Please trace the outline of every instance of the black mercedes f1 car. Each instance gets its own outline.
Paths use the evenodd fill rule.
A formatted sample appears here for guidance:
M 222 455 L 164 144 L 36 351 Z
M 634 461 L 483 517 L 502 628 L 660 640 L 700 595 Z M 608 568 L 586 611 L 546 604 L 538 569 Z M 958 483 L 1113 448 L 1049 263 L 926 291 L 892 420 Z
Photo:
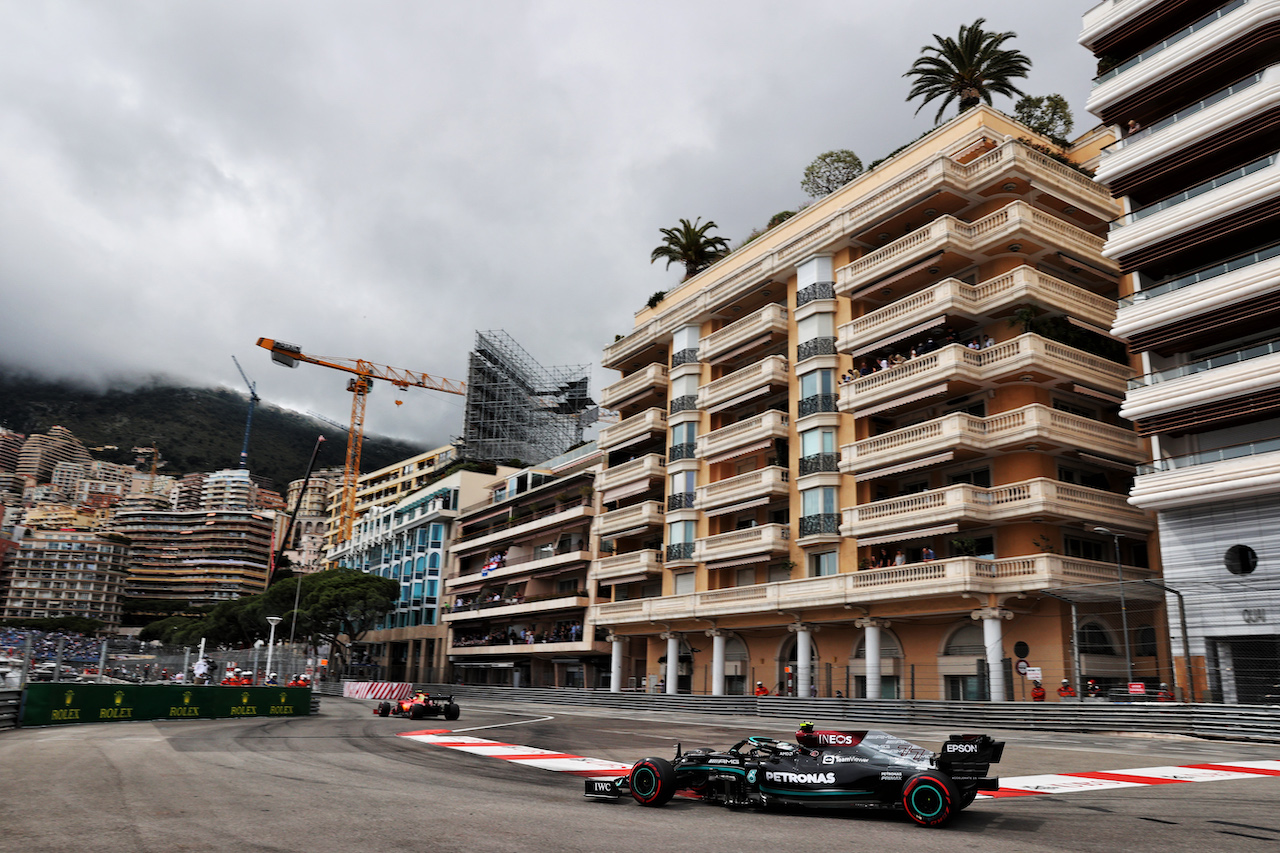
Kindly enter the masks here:
M 627 791 L 642 806 L 663 806 L 679 791 L 708 802 L 732 807 L 790 805 L 826 808 L 901 808 L 920 826 L 940 827 L 973 801 L 980 790 L 997 790 L 999 779 L 986 776 L 990 764 L 1000 762 L 1004 745 L 985 735 L 951 735 L 938 754 L 882 731 L 815 730 L 806 722 L 797 733 L 797 743 L 782 742 L 766 737 L 748 737 L 722 753 L 707 748 L 682 751 L 678 744 L 673 760 L 654 757 L 640 759 L 625 777 L 586 780 L 586 797 L 614 801 Z

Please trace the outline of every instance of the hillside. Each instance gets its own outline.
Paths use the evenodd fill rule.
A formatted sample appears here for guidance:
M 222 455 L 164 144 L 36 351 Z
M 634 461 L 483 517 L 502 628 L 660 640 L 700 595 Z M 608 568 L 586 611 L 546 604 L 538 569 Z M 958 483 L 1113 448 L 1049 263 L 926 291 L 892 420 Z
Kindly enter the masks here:
M 122 464 L 134 464 L 133 446 L 155 444 L 166 463 L 161 473 L 176 475 L 238 466 L 249 397 L 226 389 L 180 387 L 159 382 L 131 390 L 110 390 L 102 392 L 0 372 L 0 426 L 27 434 L 43 432 L 55 424 L 67 428 L 88 447 L 118 445 L 119 450 L 94 451 L 94 457 Z M 339 467 L 344 463 L 346 433 L 309 416 L 259 402 L 254 414 L 249 455 L 251 471 L 273 479 L 281 490 L 291 480 L 303 477 L 316 436 L 323 433 L 327 440 L 317 460 L 317 467 Z M 362 470 L 371 472 L 428 449 L 399 441 L 366 435 L 362 456 Z

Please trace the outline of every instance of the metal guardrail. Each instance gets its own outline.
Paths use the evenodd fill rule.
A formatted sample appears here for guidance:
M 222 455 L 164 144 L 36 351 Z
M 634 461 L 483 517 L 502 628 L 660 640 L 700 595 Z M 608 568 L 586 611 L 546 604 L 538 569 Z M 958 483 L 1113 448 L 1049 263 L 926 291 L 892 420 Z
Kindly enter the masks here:
M 1221 739 L 1280 743 L 1280 706 L 1192 704 L 1161 702 L 1115 702 L 1092 700 L 1045 703 L 1015 702 L 1010 703 L 769 697 L 676 695 L 561 688 L 515 688 L 472 685 L 424 684 L 419 687 L 434 692 L 450 692 L 461 701 L 468 699 L 617 708 L 658 713 L 675 711 L 686 713 L 848 721 L 858 726 L 935 726 L 956 729 L 1000 729 L 1083 732 L 1139 732 Z M 325 684 L 334 693 L 341 695 L 341 685 Z

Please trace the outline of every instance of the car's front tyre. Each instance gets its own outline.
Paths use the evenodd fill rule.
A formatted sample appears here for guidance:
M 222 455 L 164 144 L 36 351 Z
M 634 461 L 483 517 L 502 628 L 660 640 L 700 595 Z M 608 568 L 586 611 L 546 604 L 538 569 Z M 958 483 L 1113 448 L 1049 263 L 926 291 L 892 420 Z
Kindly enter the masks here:
M 676 773 L 670 762 L 662 758 L 651 757 L 640 760 L 633 766 L 629 778 L 629 785 L 633 798 L 643 806 L 663 806 L 672 799 L 676 790 Z
M 928 827 L 936 827 L 944 825 L 961 809 L 960 796 L 953 781 L 947 775 L 934 771 L 926 771 L 911 777 L 904 785 L 902 795 L 902 804 L 909 817 L 918 824 Z
M 382 702 L 378 708 L 378 715 L 381 717 L 389 717 L 391 710 L 391 704 L 388 702 Z
M 450 702 L 445 706 L 443 714 L 444 718 L 450 721 L 457 720 L 460 715 L 460 707 L 455 703 Z

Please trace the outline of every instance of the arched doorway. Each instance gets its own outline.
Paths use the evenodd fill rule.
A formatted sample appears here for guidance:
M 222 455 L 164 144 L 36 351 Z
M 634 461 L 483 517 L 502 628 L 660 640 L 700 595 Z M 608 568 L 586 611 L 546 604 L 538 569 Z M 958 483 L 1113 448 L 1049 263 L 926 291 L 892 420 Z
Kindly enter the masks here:
M 943 680 L 943 697 L 950 700 L 981 700 L 987 698 L 987 685 L 983 683 L 983 672 L 978 660 L 985 660 L 986 648 L 982 628 L 979 624 L 969 621 L 959 626 L 948 636 L 939 659 L 939 672 Z
M 780 660 L 780 667 L 775 685 L 766 685 L 771 691 L 780 695 L 796 695 L 798 680 L 797 638 L 794 634 L 787 637 Z M 810 662 L 811 684 L 817 686 L 817 695 L 830 696 L 834 693 L 830 688 L 830 677 L 829 666 L 825 672 L 820 673 L 820 659 L 816 640 L 811 637 L 810 648 Z
M 735 636 L 728 636 L 725 641 L 725 695 L 749 695 L 752 691 L 748 689 L 750 673 L 749 659 L 746 645 L 741 639 Z

